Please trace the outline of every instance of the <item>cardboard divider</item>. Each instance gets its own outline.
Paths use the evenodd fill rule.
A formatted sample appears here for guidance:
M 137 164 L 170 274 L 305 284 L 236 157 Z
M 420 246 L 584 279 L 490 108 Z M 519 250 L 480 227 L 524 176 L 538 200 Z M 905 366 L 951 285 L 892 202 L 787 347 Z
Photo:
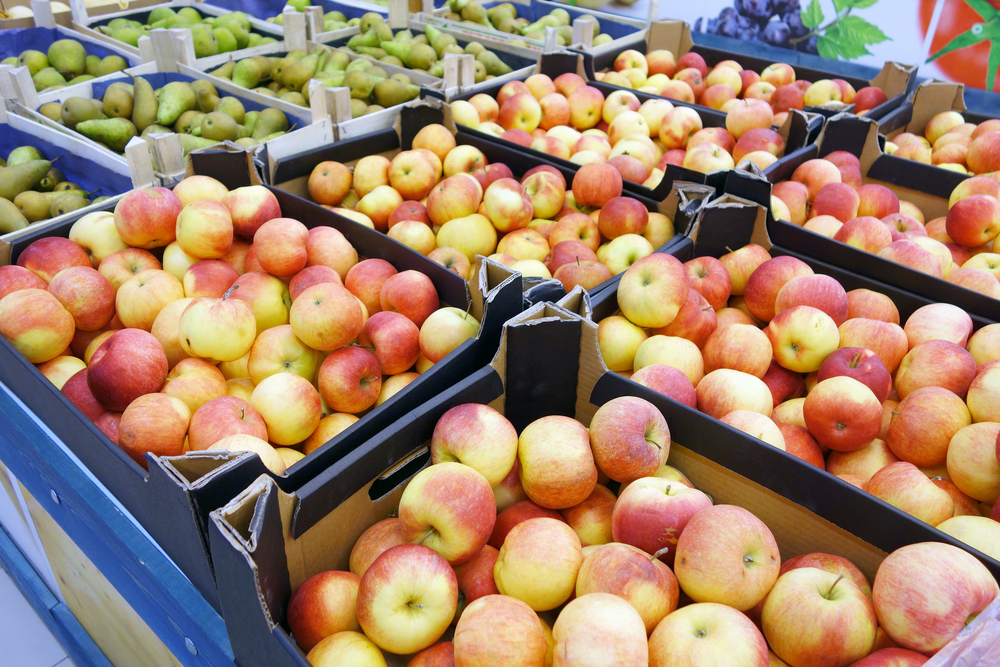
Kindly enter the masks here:
M 773 243 L 833 265 L 848 268 L 884 284 L 895 286 L 938 302 L 946 302 L 962 307 L 977 321 L 994 320 L 1000 310 L 1000 302 L 990 297 L 820 235 L 785 221 L 774 220 L 770 213 L 770 188 L 758 177 L 745 171 L 741 173 L 734 172 L 724 188 L 725 192 L 751 200 L 768 208 L 767 232 Z M 953 189 L 968 176 L 884 154 L 878 149 L 878 127 L 873 121 L 845 115 L 828 121 L 819 145 L 783 158 L 764 171 L 763 175 L 770 184 L 790 178 L 795 168 L 807 160 L 824 156 L 842 149 L 859 156 L 863 183 L 876 183 L 888 187 L 902 200 L 911 201 L 922 210 L 927 221 L 947 214 L 949 197 Z
M 661 183 L 653 189 L 625 180 L 623 184 L 626 191 L 660 200 L 668 196 L 676 182 L 700 184 L 720 190 L 725 182 L 727 171 L 718 171 L 707 174 L 668 163 Z M 586 75 L 583 56 L 575 53 L 542 55 L 533 71 L 519 78 L 523 80 L 535 73 L 541 73 L 553 78 L 567 72 L 577 73 L 586 80 L 588 85 L 600 90 L 606 97 L 616 90 L 624 89 L 594 80 Z M 820 129 L 822 118 L 796 112 L 789 114 L 788 120 L 778 131 L 786 142 L 786 152 L 808 145 Z M 531 148 L 524 147 L 469 127 L 462 126 L 462 131 L 495 143 L 507 146 L 516 146 L 518 150 L 556 165 L 574 169 L 580 166 L 568 160 L 546 154 Z M 726 114 L 706 107 L 670 100 L 673 105 L 692 108 L 698 112 L 704 127 L 725 127 Z M 450 100 L 469 100 L 474 94 L 485 93 L 495 98 L 505 82 L 492 82 L 491 86 L 458 95 Z M 630 91 L 642 102 L 652 99 L 666 99 L 638 91 Z
M 867 494 L 852 492 L 850 485 L 724 424 L 606 370 L 597 347 L 597 325 L 555 305 L 540 303 L 508 322 L 494 362 L 390 427 L 333 472 L 330 483 L 338 483 L 343 501 L 306 533 L 294 534 L 295 507 L 304 500 L 307 490 L 291 495 L 280 492 L 270 479 L 261 478 L 231 503 L 211 514 L 210 543 L 220 573 L 218 582 L 225 620 L 238 661 L 263 656 L 277 667 L 308 664 L 288 633 L 284 611 L 292 591 L 308 577 L 328 569 L 346 569 L 353 544 L 368 527 L 393 513 L 407 481 L 428 462 L 427 450 L 436 421 L 452 406 L 469 402 L 485 403 L 502 411 L 519 431 L 538 417 L 557 414 L 575 417 L 587 426 L 598 407 L 617 396 L 636 395 L 653 403 L 666 418 L 673 440 L 668 460 L 718 503 L 739 504 L 760 517 L 774 534 L 783 560 L 810 552 L 836 553 L 852 560 L 871 579 L 886 554 L 906 544 L 935 540 L 962 547 L 960 543 Z M 974 552 L 996 576 L 1000 563 Z M 408 656 L 385 655 L 390 665 L 405 665 Z
M 634 49 L 644 53 L 661 49 L 669 50 L 678 58 L 690 51 L 700 54 L 710 69 L 716 64 L 724 60 L 735 60 L 744 67 L 760 73 L 766 67 L 777 62 L 787 62 L 793 66 L 797 79 L 812 81 L 839 78 L 848 82 L 856 90 L 869 86 L 879 87 L 886 93 L 888 100 L 864 113 L 867 118 L 878 119 L 902 105 L 916 84 L 916 66 L 892 62 L 887 62 L 879 73 L 869 80 L 838 71 L 833 60 L 814 58 L 815 66 L 811 67 L 806 63 L 760 57 L 727 49 L 697 44 L 693 41 L 691 27 L 682 21 L 670 19 L 652 22 L 646 35 L 620 50 L 593 56 L 585 54 L 585 66 L 588 77 L 593 79 L 595 73 L 613 67 L 614 60 L 622 50 Z M 805 107 L 805 111 L 817 113 L 828 117 L 843 111 L 853 112 L 855 105 L 832 102 L 826 105 Z M 796 54 L 783 49 L 780 53 L 798 61 L 807 59 L 794 59 Z

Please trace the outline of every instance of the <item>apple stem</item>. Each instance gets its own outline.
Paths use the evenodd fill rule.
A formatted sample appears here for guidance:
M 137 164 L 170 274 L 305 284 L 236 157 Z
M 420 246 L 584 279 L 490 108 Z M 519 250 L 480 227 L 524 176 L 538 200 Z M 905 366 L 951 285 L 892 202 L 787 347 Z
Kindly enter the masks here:
M 668 484 L 665 489 L 665 494 L 668 495 L 670 494 L 671 489 L 671 485 Z
M 831 587 L 827 595 L 828 600 L 829 598 L 833 592 L 833 590 L 839 581 L 843 579 L 844 575 L 842 574 L 838 576 L 838 577 L 831 586 Z
M 580 263 L 579 256 L 577 255 L 576 254 L 575 259 L 578 266 L 580 265 Z
M 468 319 L 469 314 L 470 314 L 472 303 L 471 299 L 467 306 L 467 308 L 464 314 L 464 319 Z
M 725 248 L 727 251 L 728 252 L 734 252 L 729 246 L 725 246 Z
M 856 368 L 860 359 L 861 355 L 861 353 L 856 353 L 853 358 L 849 364 L 850 369 L 851 368 Z
M 650 561 L 655 560 L 667 554 L 672 547 L 668 546 L 662 548 L 657 551 L 651 556 Z
M 223 297 L 222 295 L 222 300 L 224 300 L 228 298 L 232 292 L 239 288 L 239 284 L 237 283 L 233 285 L 224 293 Z

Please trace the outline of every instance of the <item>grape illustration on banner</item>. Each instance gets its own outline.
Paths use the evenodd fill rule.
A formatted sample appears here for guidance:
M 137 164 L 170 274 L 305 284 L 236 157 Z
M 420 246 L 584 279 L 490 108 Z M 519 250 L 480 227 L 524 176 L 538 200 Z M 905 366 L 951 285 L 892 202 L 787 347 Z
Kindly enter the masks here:
M 732 7 L 725 7 L 717 18 L 707 20 L 703 28 L 701 18 L 695 23 L 694 30 L 747 41 L 755 41 L 834 59 L 841 58 L 852 60 L 871 53 L 868 46 L 891 40 L 882 30 L 863 18 L 851 13 L 875 5 L 878 0 L 833 0 L 836 14 L 828 23 L 818 0 L 811 0 L 804 10 L 799 0 L 735 0 Z

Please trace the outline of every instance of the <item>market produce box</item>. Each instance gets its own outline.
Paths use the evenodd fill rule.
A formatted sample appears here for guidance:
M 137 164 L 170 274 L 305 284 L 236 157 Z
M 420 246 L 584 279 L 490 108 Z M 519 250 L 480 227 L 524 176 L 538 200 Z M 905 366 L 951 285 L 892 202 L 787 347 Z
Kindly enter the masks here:
M 25 175 L 21 177 L 37 181 L 27 188 L 40 192 L 32 201 L 23 203 L 29 207 L 28 218 L 19 217 L 8 211 L 0 227 L 0 259 L 9 254 L 10 243 L 22 236 L 63 223 L 100 208 L 99 197 L 114 202 L 132 188 L 159 184 L 148 163 L 145 169 L 130 173 L 129 164 L 93 150 L 89 142 L 60 132 L 17 115 L 3 113 L 0 122 L 0 158 L 9 159 L 12 150 L 25 146 L 33 147 L 60 173 Z M 86 195 L 85 199 L 94 202 L 74 210 L 52 215 L 52 202 L 38 203 L 44 190 L 53 191 L 59 182 L 67 182 L 80 186 Z M 5 187 L 19 188 L 13 179 L 3 176 Z M 11 195 L 11 200 L 21 203 L 16 196 L 21 190 Z M 71 206 L 83 205 L 84 201 L 77 199 Z M 46 183 L 41 183 L 45 176 L 50 176 Z M 17 229 L 26 222 L 31 223 Z
M 64 3 L 65 7 L 52 7 L 47 0 L 43 2 L 45 6 L 36 8 L 32 7 L 32 0 L 12 0 L 4 5 L 7 18 L 0 19 L 0 30 L 6 30 L 23 29 L 37 27 L 51 27 L 52 23 L 67 27 L 72 25 L 72 16 L 68 4 Z
M 655 186 L 649 181 L 639 183 L 625 179 L 624 186 L 631 192 L 661 200 L 670 192 L 675 181 L 706 184 L 719 190 L 724 183 L 727 170 L 719 169 L 706 173 L 683 167 L 667 161 L 663 166 L 663 176 Z M 588 80 L 583 70 L 583 57 L 577 54 L 545 54 L 539 60 L 537 66 L 528 74 L 518 78 L 523 81 L 533 74 L 543 74 L 553 79 L 564 73 L 578 74 L 587 80 L 587 85 L 597 89 L 603 94 L 605 99 L 620 88 L 598 81 Z M 790 115 L 783 126 L 776 131 L 785 142 L 785 154 L 807 145 L 822 125 L 822 118 L 796 112 Z M 555 154 L 550 154 L 534 148 L 519 145 L 485 131 L 465 125 L 464 131 L 489 141 L 510 146 L 517 146 L 519 150 L 566 168 L 578 169 L 580 165 Z M 675 106 L 692 108 L 696 110 L 704 128 L 726 128 L 726 113 L 681 102 L 670 101 Z M 490 86 L 461 94 L 452 98 L 450 102 L 471 100 L 476 94 L 486 94 L 496 99 L 506 82 L 491 82 Z M 637 91 L 631 91 L 641 103 L 661 99 L 657 96 Z M 653 166 L 660 170 L 660 165 L 653 161 Z
M 326 161 L 339 162 L 353 168 L 359 159 L 372 154 L 381 154 L 391 159 L 401 150 L 409 150 L 415 137 L 422 127 L 433 124 L 442 124 L 453 132 L 458 146 L 470 146 L 481 152 L 489 163 L 503 163 L 511 169 L 515 178 L 540 165 L 553 165 L 562 175 L 570 189 L 578 166 L 567 167 L 545 159 L 539 159 L 508 146 L 486 140 L 455 126 L 445 105 L 434 99 L 419 102 L 409 103 L 401 108 L 399 121 L 395 127 L 308 151 L 279 161 L 274 172 L 274 183 L 277 188 L 304 198 L 309 198 L 309 177 L 317 166 Z M 629 193 L 624 193 L 638 201 L 651 212 L 660 213 L 670 220 L 674 230 L 665 240 L 657 239 L 656 246 L 668 245 L 681 239 L 696 217 L 700 208 L 714 192 L 712 188 L 702 185 L 678 182 L 674 190 L 669 192 L 660 200 Z M 524 277 L 525 296 L 530 302 L 558 299 L 567 293 L 559 281 Z M 590 289 L 593 294 L 616 281 L 613 277 Z
M 7 342 L 2 341 L 0 380 L 19 396 L 29 410 L 38 415 L 143 526 L 213 606 L 219 607 L 204 532 L 208 511 L 222 505 L 266 469 L 256 455 L 204 451 L 176 457 L 146 457 L 142 466 L 113 442 L 60 391 Z M 282 483 L 294 482 L 298 485 L 363 442 L 388 422 L 394 421 L 431 396 L 469 374 L 495 352 L 502 321 L 520 310 L 521 300 L 518 278 L 502 267 L 487 264 L 470 289 L 463 279 L 392 241 L 324 209 L 273 189 L 284 215 L 301 220 L 310 227 L 330 226 L 341 231 L 363 257 L 384 259 L 397 268 L 419 270 L 428 277 L 444 302 L 472 312 L 482 323 L 478 336 L 467 341 L 386 402 L 369 412 L 333 440 L 321 446 L 282 476 Z M 252 184 L 245 153 L 212 152 L 197 154 L 194 164 L 202 173 L 215 174 L 231 189 Z M 10 253 L 3 263 L 16 263 L 22 252 L 39 238 L 66 237 L 79 216 L 74 216 L 66 223 L 17 238 L 10 246 Z M 102 210 L 113 210 L 113 206 L 105 205 Z
M 951 194 L 968 176 L 884 154 L 878 148 L 878 127 L 871 121 L 855 117 L 841 117 L 828 122 L 821 145 L 810 147 L 780 160 L 764 172 L 766 179 L 775 184 L 790 178 L 796 168 L 808 160 L 829 155 L 835 151 L 845 151 L 860 158 L 862 183 L 883 185 L 896 194 L 899 200 L 911 202 L 921 211 L 926 224 L 948 215 Z M 831 264 L 848 268 L 883 283 L 899 287 L 928 298 L 961 306 L 971 315 L 991 319 L 995 318 L 997 299 L 929 273 L 934 267 L 915 268 L 919 263 L 903 264 L 813 232 L 786 221 L 769 219 L 767 230 L 773 243 Z M 770 197 L 761 181 L 735 174 L 727 186 L 727 192 L 764 204 L 770 204 Z M 953 262 L 967 265 L 969 251 L 956 249 Z M 992 256 L 985 253 L 979 261 L 987 260 Z
M 298 506 L 307 500 L 308 491 L 286 495 L 269 479 L 263 476 L 230 503 L 211 514 L 210 538 L 225 619 L 238 663 L 306 666 L 305 654 L 290 635 L 286 611 L 291 593 L 308 577 L 330 569 L 346 570 L 356 540 L 373 524 L 394 515 L 408 481 L 428 465 L 431 435 L 444 412 L 463 403 L 482 403 L 501 411 L 520 434 L 533 420 L 550 415 L 570 416 L 589 426 L 597 408 L 620 396 L 638 396 L 652 403 L 667 421 L 671 442 L 668 461 L 718 504 L 740 505 L 760 518 L 774 535 L 782 560 L 813 552 L 837 554 L 853 561 L 870 581 L 887 553 L 909 544 L 932 541 L 962 546 L 889 506 L 851 491 L 846 483 L 808 467 L 778 449 L 760 445 L 746 435 L 606 370 L 597 347 L 597 325 L 551 304 L 539 304 L 507 323 L 499 352 L 493 362 L 398 423 L 389 426 L 367 445 L 326 472 L 325 484 L 334 489 L 338 503 L 328 515 L 305 524 Z M 995 577 L 1000 571 L 1000 564 L 975 553 Z M 385 654 L 390 665 L 404 665 L 409 657 Z
M 595 79 L 595 73 L 615 69 L 614 65 L 617 58 L 624 50 L 636 50 L 643 54 L 662 49 L 669 50 L 678 61 L 689 52 L 699 54 L 709 69 L 720 62 L 728 60 L 736 61 L 744 68 L 760 74 L 768 67 L 781 62 L 774 60 L 694 43 L 690 27 L 685 22 L 674 20 L 663 20 L 652 23 L 647 33 L 620 50 L 593 56 L 585 54 L 585 68 L 589 79 Z M 794 64 L 794 80 L 817 81 L 822 80 L 843 79 L 856 91 L 869 86 L 881 89 L 885 93 L 886 99 L 868 109 L 865 115 L 870 118 L 879 119 L 904 103 L 916 83 L 916 66 L 890 62 L 870 81 L 849 75 L 842 74 L 834 68 L 809 67 L 798 63 Z M 828 117 L 842 111 L 854 112 L 855 104 L 845 104 L 838 101 L 829 101 L 824 104 L 805 106 L 806 111 L 820 113 Z M 797 54 L 788 52 L 793 57 Z
M 458 19 L 447 2 L 442 9 L 430 13 L 427 8 L 415 18 L 418 21 L 460 32 L 474 39 L 485 37 L 507 40 L 522 39 L 529 49 L 536 50 L 540 56 L 545 50 L 545 25 L 537 22 L 545 16 L 552 15 L 559 16 L 560 22 L 555 27 L 563 38 L 563 46 L 577 48 L 592 53 L 601 53 L 621 48 L 623 44 L 633 41 L 635 35 L 646 30 L 646 22 L 632 18 L 608 14 L 596 16 L 594 12 L 570 5 L 548 3 L 532 0 L 528 2 L 510 2 L 515 11 L 514 19 L 523 18 L 534 28 L 531 33 L 539 29 L 542 33 L 529 35 L 527 30 L 511 30 L 512 26 L 509 22 L 505 26 L 507 30 L 499 29 L 507 15 L 495 9 L 505 3 L 497 2 L 484 2 L 479 5 L 486 10 L 485 23 L 474 23 Z M 583 24 L 589 24 L 589 19 L 594 21 L 589 36 L 583 29 Z M 463 8 L 459 11 L 469 14 L 476 10 Z M 585 19 L 581 24 L 576 23 L 581 19 Z
M 62 26 L 54 28 L 45 28 L 39 27 L 4 31 L 5 40 L 0 45 L 0 60 L 19 57 L 24 51 L 34 50 L 47 55 L 53 43 L 62 40 L 74 40 L 84 47 L 85 55 L 91 60 L 93 55 L 98 61 L 90 63 L 91 67 L 80 72 L 99 78 L 141 63 L 138 56 L 119 49 L 105 42 L 93 39 Z M 43 62 L 32 64 L 36 71 L 50 66 L 47 56 Z M 76 67 L 75 63 L 66 63 L 65 66 Z M 62 54 L 53 52 L 57 58 Z M 68 80 L 72 80 L 75 70 Z
M 19 101 L 16 105 L 17 112 L 34 121 L 79 139 L 92 146 L 92 150 L 125 162 L 123 140 L 128 140 L 135 125 L 108 139 L 106 144 L 102 145 L 42 113 L 39 107 L 32 107 L 35 102 L 57 105 L 75 97 L 97 100 L 101 100 L 108 88 L 119 82 L 134 86 L 134 79 L 140 76 L 156 90 L 175 82 L 190 83 L 198 79 L 183 74 L 148 72 L 152 65 L 148 64 L 129 72 L 94 83 L 89 81 L 36 97 L 25 79 L 27 72 L 26 67 L 14 71 L 15 82 L 19 87 Z M 285 133 L 265 142 L 276 156 L 297 150 L 304 144 L 325 143 L 333 140 L 332 124 L 313 121 L 309 109 L 287 106 L 278 110 L 287 125 Z M 230 84 L 216 90 L 224 97 L 232 97 L 239 101 L 242 112 L 260 112 L 269 106 L 243 97 L 239 87 Z M 184 154 L 194 149 L 211 145 L 212 141 L 186 133 L 179 133 Z M 183 173 L 183 166 L 179 170 L 170 165 L 156 165 L 156 170 L 166 179 L 175 179 Z
M 972 144 L 982 132 L 1000 130 L 1000 109 L 990 114 L 967 110 L 965 103 L 965 89 L 963 84 L 933 80 L 921 82 L 906 102 L 880 121 L 879 128 L 889 142 L 903 141 L 903 134 L 916 136 L 918 140 L 930 138 L 931 150 L 926 152 L 911 148 L 899 153 L 900 145 L 895 150 L 900 158 L 905 157 L 911 160 L 929 160 L 935 165 L 946 163 L 958 164 L 971 174 L 984 173 L 1000 169 L 1000 161 L 992 156 L 993 150 L 972 149 Z M 972 140 L 963 149 L 949 156 L 933 147 L 938 144 L 945 145 L 951 137 L 942 140 L 945 134 L 961 131 Z M 974 152 L 983 150 L 969 165 L 968 156 L 970 149 Z M 973 128 L 964 124 L 979 126 L 987 122 L 986 127 L 978 132 Z M 930 121 L 939 117 L 935 125 L 929 125 Z M 980 144 L 988 145 L 989 138 Z M 939 166 L 942 171 L 949 167 Z M 942 177 L 949 177 L 939 171 Z
M 200 23 L 206 17 L 222 17 L 232 12 L 216 6 L 194 0 L 171 0 L 170 2 L 149 4 L 144 8 L 139 7 L 140 3 L 125 10 L 92 17 L 90 10 L 78 2 L 75 6 L 73 20 L 74 29 L 98 40 L 114 44 L 118 48 L 140 56 L 145 60 L 153 59 L 151 51 L 142 54 L 139 39 L 148 34 L 148 26 L 163 27 L 173 26 L 160 23 L 166 19 L 170 9 L 175 13 L 190 12 L 189 20 L 179 25 L 186 27 Z M 221 45 L 211 31 L 201 36 L 196 47 L 200 56 L 209 56 L 226 50 L 241 57 L 255 54 L 265 45 L 283 41 L 283 26 L 245 14 L 245 21 L 240 21 L 241 25 L 229 31 L 243 32 L 237 37 L 234 33 L 233 43 L 225 42 Z M 126 22 L 139 22 L 145 27 L 139 28 Z

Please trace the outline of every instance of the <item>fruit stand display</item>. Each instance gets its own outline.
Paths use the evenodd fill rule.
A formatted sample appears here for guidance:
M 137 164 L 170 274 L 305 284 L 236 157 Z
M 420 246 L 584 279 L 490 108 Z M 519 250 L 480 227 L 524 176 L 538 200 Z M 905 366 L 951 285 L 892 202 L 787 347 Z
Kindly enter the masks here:
M 916 83 L 916 67 L 890 62 L 870 81 L 853 76 L 842 76 L 836 71 L 789 64 L 697 44 L 692 41 L 690 27 L 681 21 L 658 21 L 651 24 L 644 38 L 625 49 L 628 54 L 651 55 L 655 53 L 669 63 L 664 72 L 669 79 L 650 85 L 644 78 L 636 85 L 621 72 L 636 67 L 625 59 L 619 60 L 624 52 L 620 51 L 585 57 L 586 73 L 590 79 L 600 78 L 619 87 L 637 88 L 643 85 L 659 86 L 662 96 L 719 108 L 729 99 L 752 97 L 770 102 L 776 113 L 790 109 L 813 111 L 829 116 L 844 110 L 862 112 L 868 117 L 878 119 L 902 104 Z M 736 76 L 715 66 L 724 62 L 736 71 Z M 705 98 L 710 88 L 722 85 L 732 89 L 717 88 Z M 819 60 L 817 67 L 827 64 Z
M 0 64 L 16 67 L 25 66 L 29 68 L 36 91 L 41 91 L 52 85 L 66 85 L 109 75 L 141 63 L 138 56 L 118 49 L 106 43 L 90 39 L 61 26 L 54 28 L 34 28 L 6 31 L 0 49 Z
M 784 118 L 777 129 L 772 128 L 774 115 L 744 106 L 725 113 L 665 99 L 640 91 L 625 91 L 601 82 L 589 81 L 582 76 L 582 56 L 553 54 L 542 56 L 532 75 L 458 96 L 451 101 L 451 112 L 456 122 L 471 134 L 508 145 L 518 145 L 560 166 L 575 167 L 583 164 L 608 162 L 620 172 L 627 191 L 662 200 L 670 192 L 675 181 L 701 183 L 720 188 L 728 170 L 757 150 L 774 158 L 808 144 L 810 136 L 819 130 L 821 118 L 794 112 Z M 606 127 L 606 137 L 583 137 L 589 129 Z M 530 134 L 542 130 L 545 136 Z
M 496 665 L 517 656 L 525 664 L 545 665 L 547 652 L 559 655 L 553 664 L 707 665 L 769 665 L 768 646 L 789 664 L 808 664 L 814 650 L 845 666 L 885 646 L 932 654 L 959 632 L 967 615 L 983 609 L 996 597 L 997 562 L 973 557 L 949 538 L 883 504 L 843 492 L 847 484 L 805 466 L 801 462 L 606 370 L 597 347 L 598 326 L 551 304 L 540 304 L 508 323 L 494 362 L 380 435 L 352 461 L 341 461 L 336 509 L 305 526 L 296 508 L 308 493 L 285 495 L 263 477 L 230 504 L 212 513 L 211 539 L 224 611 L 236 659 L 278 665 L 333 665 L 362 654 L 373 665 L 433 664 L 434 653 Z M 956 581 L 970 581 L 967 598 L 950 587 Z M 832 599 L 850 612 L 818 611 Z M 934 598 L 948 599 L 941 612 L 929 610 Z M 675 611 L 681 590 L 688 606 Z

